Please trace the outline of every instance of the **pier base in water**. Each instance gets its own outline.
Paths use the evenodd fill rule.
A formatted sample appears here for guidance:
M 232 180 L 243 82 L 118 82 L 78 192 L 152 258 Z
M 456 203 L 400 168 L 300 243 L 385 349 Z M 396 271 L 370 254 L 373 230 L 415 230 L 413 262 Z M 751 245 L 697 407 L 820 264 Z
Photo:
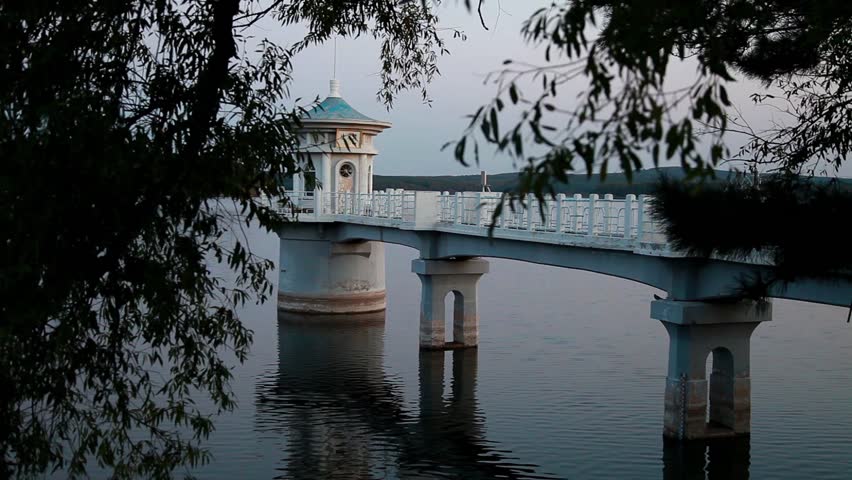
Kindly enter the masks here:
M 280 248 L 278 307 L 280 311 L 323 315 L 364 313 L 386 310 L 384 244 L 367 241 L 342 243 L 319 240 L 297 240 L 282 238 Z

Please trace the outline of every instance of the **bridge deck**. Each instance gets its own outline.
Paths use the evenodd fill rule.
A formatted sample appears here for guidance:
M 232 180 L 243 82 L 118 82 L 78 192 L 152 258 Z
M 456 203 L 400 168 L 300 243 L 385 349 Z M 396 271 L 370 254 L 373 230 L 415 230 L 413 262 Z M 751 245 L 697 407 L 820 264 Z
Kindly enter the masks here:
M 289 204 L 280 210 L 290 218 L 302 222 L 330 223 L 335 222 L 410 230 L 427 230 L 466 235 L 580 247 L 627 251 L 643 255 L 681 257 L 686 255 L 672 249 L 659 224 L 651 214 L 651 197 L 645 195 L 616 198 L 612 195 L 567 196 L 560 194 L 554 199 L 540 201 L 530 194 L 524 201 L 511 203 L 498 192 L 463 192 L 457 193 L 389 190 L 372 194 L 292 192 Z M 740 263 L 767 264 L 762 256 L 756 255 Z M 502 213 L 494 221 L 494 213 L 500 204 Z
M 672 249 L 650 209 L 651 197 L 628 195 L 624 198 L 615 198 L 611 195 L 563 196 L 541 201 L 531 197 L 511 205 L 500 193 L 468 192 L 451 194 L 446 192 L 412 192 L 394 190 L 370 194 L 292 192 L 290 202 L 280 211 L 304 227 L 319 223 L 334 225 L 327 238 L 336 241 L 369 240 L 397 243 L 419 249 L 423 258 L 443 258 L 461 256 L 476 256 L 506 258 L 590 271 L 637 281 L 667 291 L 671 297 L 683 300 L 704 300 L 735 297 L 747 278 L 770 275 L 768 257 L 758 254 L 745 258 L 693 258 Z M 802 279 L 792 283 L 773 287 L 772 296 L 848 307 L 851 283 L 847 275 L 834 279 Z M 503 212 L 492 225 L 495 210 L 500 204 Z M 302 232 L 309 237 L 315 234 Z

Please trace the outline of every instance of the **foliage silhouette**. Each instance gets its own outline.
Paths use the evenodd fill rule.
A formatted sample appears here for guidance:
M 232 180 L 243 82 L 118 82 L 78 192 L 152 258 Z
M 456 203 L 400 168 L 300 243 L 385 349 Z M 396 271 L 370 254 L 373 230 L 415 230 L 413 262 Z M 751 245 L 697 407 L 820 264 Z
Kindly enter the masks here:
M 776 175 L 763 178 L 759 188 L 744 182 L 717 184 L 679 182 L 664 178 L 657 187 L 651 209 L 660 220 L 669 240 L 675 248 L 697 256 L 708 257 L 712 255 L 738 260 L 759 256 L 774 266 L 770 274 L 741 279 L 741 296 L 760 299 L 797 278 L 816 278 L 852 281 L 852 252 L 848 250 L 847 226 L 845 220 L 852 209 L 852 192 L 837 181 L 817 185 L 807 177 Z
M 230 358 L 245 359 L 252 336 L 234 312 L 245 301 L 263 301 L 275 293 L 267 276 L 273 264 L 249 251 L 241 229 L 255 221 L 269 230 L 282 225 L 274 207 L 258 198 L 283 196 L 280 177 L 301 171 L 296 135 L 301 108 L 286 108 L 294 54 L 334 35 L 370 35 L 382 41 L 380 98 L 389 105 L 402 89 L 422 89 L 437 72 L 435 60 L 445 51 L 429 4 L 381 0 L 272 2 L 228 0 L 137 0 L 132 2 L 54 1 L 0 3 L 0 156 L 4 162 L 0 181 L 0 232 L 0 476 L 29 476 L 62 468 L 69 476 L 83 476 L 88 464 L 108 468 L 114 478 L 167 478 L 178 465 L 196 465 L 209 459 L 201 443 L 213 428 L 212 416 L 235 405 L 228 383 Z M 262 20 L 284 29 L 296 22 L 309 26 L 307 36 L 289 50 L 254 36 L 249 29 Z M 236 280 L 226 282 L 210 271 L 210 261 L 229 268 Z

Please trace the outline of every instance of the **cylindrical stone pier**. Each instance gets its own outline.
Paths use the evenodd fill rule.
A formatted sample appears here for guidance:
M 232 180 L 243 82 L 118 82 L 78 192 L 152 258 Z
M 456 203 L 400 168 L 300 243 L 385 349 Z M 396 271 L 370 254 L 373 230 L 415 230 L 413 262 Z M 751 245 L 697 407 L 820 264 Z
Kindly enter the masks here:
M 384 246 L 381 242 L 361 242 L 339 243 L 322 240 L 296 240 L 282 238 L 280 246 L 278 309 L 282 311 L 315 314 L 348 314 L 380 311 L 386 308 Z
M 759 323 L 771 319 L 771 304 L 744 301 L 726 304 L 658 300 L 652 302 L 651 317 L 662 322 L 670 337 L 668 368 L 665 393 L 664 436 L 680 440 L 702 439 L 746 435 L 750 433 L 751 396 L 750 391 L 750 336 Z M 708 383 L 705 370 L 707 358 L 712 354 L 713 369 Z

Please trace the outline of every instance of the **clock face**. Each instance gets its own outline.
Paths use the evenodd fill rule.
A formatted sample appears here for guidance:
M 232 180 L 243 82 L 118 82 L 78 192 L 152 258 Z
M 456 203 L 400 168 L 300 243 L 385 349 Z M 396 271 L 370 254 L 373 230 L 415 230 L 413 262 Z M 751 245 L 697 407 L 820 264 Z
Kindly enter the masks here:
M 337 191 L 341 193 L 350 193 L 354 191 L 354 172 L 355 174 L 354 166 L 350 163 L 347 162 L 340 165 L 338 169 Z

